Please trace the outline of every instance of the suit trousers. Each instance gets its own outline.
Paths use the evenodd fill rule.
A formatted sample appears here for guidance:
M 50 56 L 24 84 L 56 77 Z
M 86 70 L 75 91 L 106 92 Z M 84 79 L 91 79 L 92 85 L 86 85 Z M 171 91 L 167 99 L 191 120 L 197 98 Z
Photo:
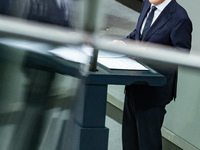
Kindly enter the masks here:
M 138 97 L 134 97 L 133 91 L 132 93 L 131 90 L 126 90 L 126 91 L 123 116 L 122 131 L 122 136 L 123 150 L 162 150 L 162 141 L 161 128 L 163 123 L 164 117 L 166 113 L 165 106 L 153 106 L 149 105 L 141 104 Z

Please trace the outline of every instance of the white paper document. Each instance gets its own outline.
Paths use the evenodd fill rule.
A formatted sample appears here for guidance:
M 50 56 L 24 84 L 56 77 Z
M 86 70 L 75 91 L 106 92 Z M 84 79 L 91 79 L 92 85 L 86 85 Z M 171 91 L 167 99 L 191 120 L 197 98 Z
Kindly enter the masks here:
M 124 54 L 117 53 L 105 51 L 103 50 L 99 50 L 98 57 L 101 58 L 111 58 L 122 57 L 126 55 Z
M 109 68 L 110 69 L 114 69 L 129 70 L 148 70 L 148 69 L 136 61 L 127 57 L 123 57 L 113 58 L 114 57 L 108 58 L 109 57 L 105 58 L 98 58 L 98 62 L 103 65 Z
M 99 50 L 98 58 L 98 62 L 103 65 L 111 69 L 133 70 L 148 70 L 148 69 L 136 61 L 127 57 L 123 54 L 121 54 L 105 51 Z M 59 47 L 58 48 L 48 51 L 62 58 L 76 62 L 84 63 L 88 64 L 92 55 L 93 51 L 93 49 L 92 47 L 83 45 L 84 46 L 77 46 Z
M 68 60 L 81 63 L 87 64 L 91 61 L 90 60 L 92 53 L 93 49 L 84 47 L 74 46 L 69 46 L 65 47 L 59 47 L 52 50 L 50 50 L 48 51 L 56 55 L 57 56 L 62 58 Z

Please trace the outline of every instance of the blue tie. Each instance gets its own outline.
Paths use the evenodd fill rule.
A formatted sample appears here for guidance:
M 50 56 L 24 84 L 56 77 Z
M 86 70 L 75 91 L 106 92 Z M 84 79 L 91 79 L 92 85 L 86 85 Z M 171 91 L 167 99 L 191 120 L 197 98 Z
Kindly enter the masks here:
M 143 40 L 147 33 L 151 25 L 154 15 L 154 13 L 157 8 L 154 6 L 152 6 L 151 12 L 150 12 L 148 17 L 146 21 L 146 23 L 144 27 L 141 39 Z

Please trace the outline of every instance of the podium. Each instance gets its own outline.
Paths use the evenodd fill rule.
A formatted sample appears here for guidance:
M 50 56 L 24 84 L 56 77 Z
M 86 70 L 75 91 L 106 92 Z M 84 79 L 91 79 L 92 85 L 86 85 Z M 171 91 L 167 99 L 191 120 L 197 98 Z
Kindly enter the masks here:
M 100 64 L 98 64 L 96 72 L 85 72 L 80 69 L 80 64 L 55 57 L 54 55 L 47 52 L 39 53 L 31 51 L 26 54 L 26 62 L 24 67 L 47 71 L 49 73 L 41 76 L 47 79 L 42 86 L 46 88 L 39 95 L 35 95 L 33 88 L 38 86 L 39 82 L 31 79 L 35 75 L 28 71 L 25 73 L 30 77 L 31 83 L 27 92 L 27 103 L 31 110 L 35 109 L 34 117 L 35 115 L 35 120 L 27 116 L 25 116 L 22 122 L 23 124 L 19 126 L 16 132 L 20 138 L 18 141 L 14 141 L 17 145 L 13 144 L 15 150 L 25 149 L 31 145 L 33 150 L 37 148 L 38 140 L 40 136 L 40 130 L 37 130 L 42 126 L 42 122 L 40 122 L 35 126 L 26 127 L 26 129 L 21 127 L 28 122 L 27 118 L 33 123 L 37 123 L 38 119 L 42 121 L 41 113 L 43 112 L 45 105 L 44 105 L 47 101 L 46 97 L 48 92 L 49 87 L 54 77 L 54 72 L 75 77 L 81 79 L 77 92 L 72 110 L 70 121 L 63 122 L 63 126 L 58 143 L 55 150 L 107 150 L 108 146 L 108 138 L 109 129 L 105 127 L 106 106 L 107 100 L 107 88 L 109 84 L 119 85 L 142 84 L 147 84 L 151 86 L 163 86 L 166 82 L 166 78 L 154 70 L 147 68 L 150 70 L 111 70 Z M 9 58 L 9 54 L 13 51 L 7 52 L 11 47 L 5 44 L 1 44 L 2 59 Z M 26 144 L 27 139 L 30 145 Z M 25 111 L 24 115 L 29 115 Z M 12 59 L 8 59 L 8 61 L 12 61 Z M 33 139 L 31 134 L 33 134 Z
M 151 69 L 143 71 L 131 70 L 133 71 L 123 70 L 111 70 L 99 64 L 97 67 L 98 71 L 94 72 L 89 72 L 81 83 L 80 87 L 79 87 L 75 105 L 72 112 L 72 117 L 69 123 L 71 126 L 71 130 L 65 133 L 71 135 L 69 139 L 62 138 L 63 144 L 66 140 L 66 147 L 61 150 L 67 149 L 74 150 L 107 150 L 108 146 L 108 137 L 109 129 L 105 127 L 106 106 L 107 100 L 107 88 L 109 84 L 119 85 L 142 84 L 148 84 L 151 86 L 163 86 L 166 82 L 166 78 L 154 70 Z

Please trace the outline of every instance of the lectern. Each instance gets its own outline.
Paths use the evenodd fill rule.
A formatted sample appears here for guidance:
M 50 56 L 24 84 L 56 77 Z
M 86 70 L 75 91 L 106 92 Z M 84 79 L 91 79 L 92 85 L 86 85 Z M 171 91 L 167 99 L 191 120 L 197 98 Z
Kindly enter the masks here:
M 42 117 L 41 114 L 44 108 L 45 103 L 49 101 L 46 100 L 47 93 L 55 72 L 65 75 L 69 75 L 81 79 L 76 95 L 72 110 L 70 119 L 63 122 L 62 132 L 60 134 L 59 140 L 56 146 L 56 150 L 107 150 L 108 146 L 108 137 L 109 129 L 105 127 L 105 123 L 107 96 L 107 88 L 109 84 L 119 85 L 142 84 L 148 84 L 151 86 L 163 86 L 166 82 L 166 78 L 154 70 L 150 68 L 147 70 L 117 70 L 119 69 L 112 70 L 100 64 L 97 65 L 97 71 L 84 72 L 83 70 L 80 70 L 80 64 L 59 58 L 48 52 L 43 53 L 39 53 L 32 51 L 26 53 L 26 62 L 24 67 L 33 68 L 40 70 L 44 70 L 49 73 L 44 76 L 49 81 L 44 83 L 43 87 L 45 88 L 39 95 L 35 95 L 34 90 L 40 82 L 37 80 L 32 80 L 27 93 L 29 96 L 26 98 L 29 108 L 34 111 L 35 121 L 34 119 L 26 116 L 29 114 L 25 113 L 22 123 L 26 124 L 28 119 L 30 125 L 30 122 L 38 124 L 35 126 L 31 126 L 23 129 L 23 125 L 19 126 L 16 133 L 19 133 L 22 142 L 16 142 L 17 145 L 13 148 L 16 150 L 26 149 L 26 147 L 30 147 L 24 140 L 28 140 L 30 143 L 33 150 L 37 148 L 38 140 L 41 134 L 39 129 L 42 125 Z M 1 53 L 5 55 L 0 58 L 10 58 L 7 53 L 10 48 L 7 44 L 1 44 Z M 26 72 L 29 77 L 33 76 L 30 72 Z M 41 122 L 38 123 L 39 119 Z
M 75 150 L 107 150 L 108 144 L 108 137 L 109 129 L 105 127 L 105 123 L 107 96 L 107 88 L 109 84 L 121 85 L 140 84 L 148 84 L 151 86 L 163 86 L 166 82 L 166 78 L 154 70 L 151 69 L 143 71 L 133 70 L 130 71 L 126 70 L 112 70 L 105 67 L 100 64 L 96 67 L 98 71 L 94 72 L 89 72 L 82 81 L 78 91 L 75 104 L 72 113 L 71 118 L 68 125 L 69 129 L 65 134 L 70 134 L 67 139 L 61 137 L 61 143 L 65 145 L 62 150 L 66 149 Z

